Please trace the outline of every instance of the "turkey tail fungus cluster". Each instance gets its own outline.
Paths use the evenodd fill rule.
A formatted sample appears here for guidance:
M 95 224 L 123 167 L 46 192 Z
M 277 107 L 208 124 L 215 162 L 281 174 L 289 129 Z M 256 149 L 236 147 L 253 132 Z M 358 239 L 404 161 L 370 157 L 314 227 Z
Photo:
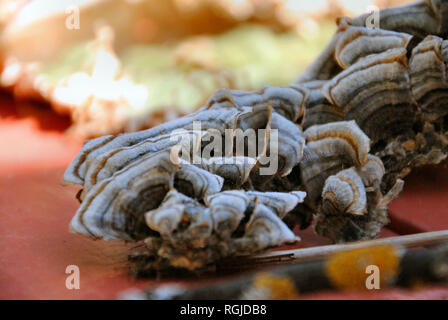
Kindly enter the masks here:
M 96 239 L 141 241 L 145 249 L 132 256 L 144 270 L 175 267 L 196 271 L 229 256 L 259 252 L 267 248 L 300 240 L 291 230 L 297 224 L 306 229 L 314 219 L 314 231 L 336 242 L 373 239 L 388 222 L 387 204 L 399 195 L 403 186 L 402 178 L 416 166 L 441 163 L 448 151 L 448 40 L 444 40 L 448 32 L 448 1 L 427 0 L 400 7 L 383 9 L 380 13 L 379 29 L 366 28 L 367 14 L 356 18 L 339 18 L 338 30 L 329 44 L 299 79 L 289 87 L 265 87 L 255 92 L 219 89 L 204 107 L 192 114 L 144 131 L 113 136 L 106 136 L 87 141 L 65 173 L 65 182 L 82 185 L 79 197 L 81 205 L 71 223 L 71 230 Z M 234 146 L 239 132 L 247 133 L 250 129 L 256 133 L 251 137 L 248 133 L 242 149 Z M 277 159 L 276 171 L 270 173 L 267 159 Z M 172 157 L 181 148 L 187 157 Z M 248 152 L 252 145 L 259 146 L 257 153 Z M 224 141 L 213 145 L 213 151 L 206 141 Z

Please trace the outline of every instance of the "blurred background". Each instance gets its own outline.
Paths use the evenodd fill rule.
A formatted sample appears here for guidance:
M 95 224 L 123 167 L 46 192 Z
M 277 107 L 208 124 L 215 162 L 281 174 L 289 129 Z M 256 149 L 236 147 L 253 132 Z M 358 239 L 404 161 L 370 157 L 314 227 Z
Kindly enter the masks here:
M 12 93 L 16 99 L 39 101 L 50 105 L 57 113 L 67 115 L 71 124 L 67 132 L 80 137 L 92 137 L 106 134 L 143 129 L 192 111 L 200 107 L 215 90 L 222 87 L 247 90 L 256 89 L 264 85 L 287 86 L 297 77 L 327 43 L 336 29 L 335 19 L 339 16 L 353 16 L 387 6 L 403 4 L 406 0 L 145 0 L 0 0 L 0 87 Z

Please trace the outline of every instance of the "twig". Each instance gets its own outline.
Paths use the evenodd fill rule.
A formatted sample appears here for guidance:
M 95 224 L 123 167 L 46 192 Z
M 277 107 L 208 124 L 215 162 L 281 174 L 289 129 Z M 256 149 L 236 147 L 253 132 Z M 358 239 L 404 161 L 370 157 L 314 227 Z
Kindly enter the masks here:
M 325 258 L 329 255 L 333 253 L 341 252 L 345 250 L 362 248 L 377 245 L 390 245 L 399 246 L 405 248 L 410 248 L 430 246 L 436 245 L 441 243 L 448 242 L 448 230 L 444 230 L 408 235 L 391 237 L 345 244 L 338 244 L 298 249 L 275 251 L 253 256 L 241 256 L 226 260 L 219 264 L 219 269 L 228 269 L 250 267 L 257 265 L 282 264 L 303 262 L 308 261 L 312 261 Z

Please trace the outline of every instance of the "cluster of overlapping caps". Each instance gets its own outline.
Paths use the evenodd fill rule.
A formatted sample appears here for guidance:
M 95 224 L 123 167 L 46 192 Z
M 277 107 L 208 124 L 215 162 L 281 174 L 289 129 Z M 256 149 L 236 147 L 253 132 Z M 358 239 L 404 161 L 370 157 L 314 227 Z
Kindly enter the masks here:
M 327 47 L 296 83 L 288 87 L 266 87 L 256 92 L 233 91 L 222 89 L 216 92 L 205 106 L 193 114 L 144 131 L 89 140 L 66 171 L 65 181 L 84 186 L 78 195 L 81 205 L 71 223 L 71 230 L 91 237 L 109 240 L 143 240 L 146 249 L 138 254 L 145 268 L 177 267 L 191 269 L 199 269 L 224 257 L 241 253 L 250 253 L 299 240 L 290 229 L 296 224 L 305 229 L 313 221 L 316 232 L 338 242 L 373 238 L 388 221 L 387 204 L 400 193 L 403 183 L 401 179 L 414 167 L 425 164 L 436 164 L 445 159 L 448 148 L 448 40 L 442 40 L 448 33 L 448 1 L 422 1 L 410 5 L 382 10 L 380 14 L 380 29 L 364 28 L 368 14 L 354 19 L 343 18 L 338 21 L 339 29 Z M 170 133 L 177 129 L 184 128 L 191 139 L 204 133 L 193 130 L 193 121 L 200 121 L 203 130 L 213 129 L 223 135 L 226 129 L 259 129 L 278 130 L 278 148 L 269 151 L 269 134 L 265 138 L 266 152 L 278 156 L 278 170 L 273 175 L 260 175 L 263 166 L 259 158 L 249 159 L 246 154 L 235 154 L 233 163 L 224 163 L 220 157 L 203 158 L 199 164 L 170 161 L 170 150 L 177 143 Z

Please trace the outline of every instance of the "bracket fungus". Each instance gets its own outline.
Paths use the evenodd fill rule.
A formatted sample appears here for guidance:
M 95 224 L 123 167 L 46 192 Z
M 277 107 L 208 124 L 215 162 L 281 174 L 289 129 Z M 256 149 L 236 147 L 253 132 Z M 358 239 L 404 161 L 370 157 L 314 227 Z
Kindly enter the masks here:
M 388 221 L 387 205 L 400 194 L 403 184 L 402 178 L 415 166 L 441 163 L 448 151 L 448 40 L 442 40 L 448 33 L 448 1 L 428 1 L 381 11 L 380 29 L 363 28 L 366 17 L 338 19 L 339 29 L 326 49 L 299 79 L 289 87 L 266 87 L 254 92 L 219 89 L 198 112 L 144 131 L 88 140 L 65 173 L 65 181 L 82 185 L 81 205 L 71 223 L 71 230 L 91 237 L 112 240 L 142 241 L 145 249 L 132 256 L 142 270 L 176 267 L 194 270 L 203 268 L 231 255 L 256 253 L 267 248 L 298 241 L 291 228 L 296 224 L 305 229 L 314 220 L 313 230 L 337 243 L 374 238 Z M 180 147 L 187 156 L 174 161 L 172 156 Z M 278 162 L 274 172 L 265 173 L 273 159 Z M 243 148 L 237 142 L 239 132 L 243 132 Z M 249 152 L 254 145 L 258 147 L 257 153 Z M 254 129 L 255 135 L 246 134 Z M 197 121 L 202 128 L 194 127 Z

